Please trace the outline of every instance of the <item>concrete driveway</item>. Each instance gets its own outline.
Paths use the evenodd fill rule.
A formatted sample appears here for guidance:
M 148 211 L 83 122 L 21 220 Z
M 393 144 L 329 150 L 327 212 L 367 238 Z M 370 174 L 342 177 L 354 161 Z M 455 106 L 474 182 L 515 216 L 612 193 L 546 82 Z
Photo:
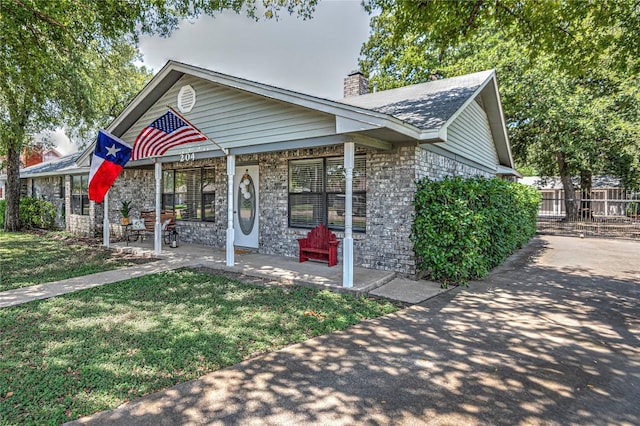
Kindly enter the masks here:
M 640 425 L 640 242 L 542 236 L 486 279 L 377 320 L 367 321 L 341 332 L 307 341 L 132 402 L 120 408 L 80 421 L 89 424 L 233 424 L 251 425 L 278 424 L 339 424 L 528 425 L 612 425 Z

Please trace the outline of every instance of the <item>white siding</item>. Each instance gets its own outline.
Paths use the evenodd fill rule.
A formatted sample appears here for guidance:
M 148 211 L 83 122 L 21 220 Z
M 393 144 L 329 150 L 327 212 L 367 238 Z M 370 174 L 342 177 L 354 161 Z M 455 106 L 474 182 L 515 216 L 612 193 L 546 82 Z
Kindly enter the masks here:
M 455 154 L 490 168 L 495 168 L 499 161 L 486 113 L 478 103 L 474 101 L 469 104 L 451 124 L 447 130 L 447 142 L 440 145 L 445 149 Z
M 196 77 L 185 75 L 175 84 L 121 137 L 124 141 L 132 144 L 142 129 L 167 111 L 167 105 L 177 110 L 177 95 L 182 86 L 189 84 L 196 90 L 196 104 L 192 110 L 184 116 L 211 139 L 226 148 L 325 136 L 335 134 L 335 119 L 333 115 L 318 112 L 206 81 Z M 209 142 L 198 144 L 189 144 L 190 149 L 197 150 L 214 146 Z

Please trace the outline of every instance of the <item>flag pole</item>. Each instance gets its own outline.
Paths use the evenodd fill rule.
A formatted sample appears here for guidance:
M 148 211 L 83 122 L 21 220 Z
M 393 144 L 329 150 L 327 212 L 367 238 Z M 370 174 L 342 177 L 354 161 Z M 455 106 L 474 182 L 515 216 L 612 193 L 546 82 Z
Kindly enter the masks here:
M 229 154 L 228 150 L 222 147 L 216 142 L 212 139 L 210 138 L 203 132 L 188 120 L 181 114 L 172 107 L 168 105 L 167 106 L 172 112 L 178 116 L 184 121 L 194 128 L 203 135 L 205 135 L 210 142 L 211 142 L 222 151 L 225 155 L 229 155 Z
M 103 246 L 109 248 L 110 244 L 110 226 L 108 214 L 109 214 L 109 192 L 108 190 L 104 197 L 103 206 Z

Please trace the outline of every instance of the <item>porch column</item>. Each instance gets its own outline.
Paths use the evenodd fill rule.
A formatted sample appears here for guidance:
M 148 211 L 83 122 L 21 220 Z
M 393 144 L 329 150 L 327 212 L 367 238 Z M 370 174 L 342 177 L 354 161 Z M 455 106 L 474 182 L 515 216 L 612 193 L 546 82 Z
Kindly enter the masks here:
M 109 195 L 109 191 L 105 195 L 103 203 L 103 246 L 108 247 L 110 246 L 109 223 L 109 219 L 108 215 L 109 209 L 108 205 Z
M 155 205 L 155 217 L 156 215 L 155 223 L 154 244 L 155 254 L 159 256 L 161 253 L 162 244 L 161 225 L 161 192 L 162 164 L 156 159 L 155 166 L 156 200 Z
M 343 244 L 343 288 L 349 288 L 353 287 L 353 249 L 352 226 L 352 213 L 353 189 L 352 185 L 354 164 L 355 145 L 354 142 L 346 142 L 344 145 L 344 167 L 346 175 L 345 184 L 345 230 Z
M 227 197 L 228 206 L 227 221 L 228 222 L 226 238 L 226 266 L 234 266 L 234 231 L 233 227 L 234 223 L 234 186 L 235 164 L 235 155 L 227 155 L 227 176 L 228 180 Z

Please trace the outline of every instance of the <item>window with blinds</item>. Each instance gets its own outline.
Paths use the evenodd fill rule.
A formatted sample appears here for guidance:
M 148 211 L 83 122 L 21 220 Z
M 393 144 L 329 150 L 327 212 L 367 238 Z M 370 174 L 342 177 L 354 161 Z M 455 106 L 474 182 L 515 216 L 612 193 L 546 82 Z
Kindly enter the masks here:
M 175 211 L 177 219 L 190 221 L 211 221 L 215 220 L 215 171 L 211 168 L 199 168 L 195 169 L 167 170 L 163 172 L 163 183 L 162 208 L 168 211 Z
M 333 229 L 344 229 L 345 199 L 345 180 L 344 161 L 343 157 L 332 157 L 315 159 L 293 160 L 289 162 L 289 227 L 312 228 L 321 223 Z M 364 231 L 366 227 L 366 161 L 365 156 L 356 156 L 353 174 L 353 229 L 357 231 Z

